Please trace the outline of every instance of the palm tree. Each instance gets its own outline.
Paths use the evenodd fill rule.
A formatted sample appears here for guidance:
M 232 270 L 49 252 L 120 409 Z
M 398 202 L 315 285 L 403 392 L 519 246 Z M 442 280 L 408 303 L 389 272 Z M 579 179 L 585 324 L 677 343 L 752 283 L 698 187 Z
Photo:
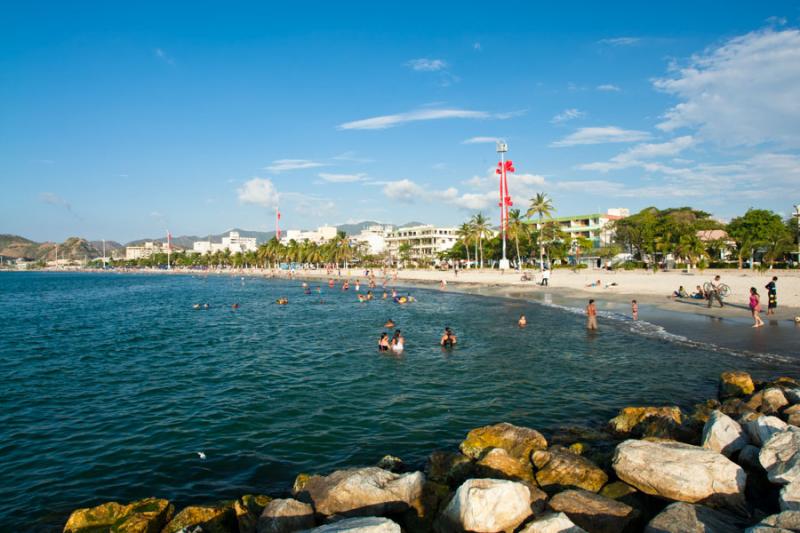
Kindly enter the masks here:
M 526 217 L 530 218 L 534 215 L 538 215 L 539 219 L 539 226 L 541 229 L 542 221 L 544 216 L 550 217 L 555 210 L 551 199 L 547 197 L 547 193 L 537 193 L 535 197 L 531 199 L 531 202 L 529 208 L 526 213 Z M 543 269 L 544 243 L 540 241 L 540 269 Z
M 470 262 L 469 249 L 469 242 L 472 236 L 472 229 L 469 221 L 461 224 L 457 231 L 457 234 L 464 244 L 466 252 L 467 265 L 469 266 Z
M 491 228 L 488 219 L 480 213 L 477 214 L 472 217 L 472 225 L 474 233 L 479 243 L 480 251 L 480 268 L 483 268 L 484 261 L 483 248 L 483 237 L 491 235 Z
M 518 268 L 521 268 L 520 237 L 527 237 L 530 233 L 530 228 L 528 224 L 523 221 L 520 209 L 513 209 L 509 211 L 509 217 L 507 231 L 508 237 L 514 239 L 515 243 Z

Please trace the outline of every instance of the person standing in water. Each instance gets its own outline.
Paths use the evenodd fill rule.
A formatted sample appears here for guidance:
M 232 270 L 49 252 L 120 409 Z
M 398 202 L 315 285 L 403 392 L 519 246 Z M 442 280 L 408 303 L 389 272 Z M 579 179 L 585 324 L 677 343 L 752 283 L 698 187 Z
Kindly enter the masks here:
M 755 287 L 751 287 L 750 291 L 749 306 L 752 315 L 754 320 L 754 325 L 751 327 L 755 328 L 762 327 L 764 324 L 763 320 L 759 316 L 761 309 L 759 296 Z
M 527 320 L 525 315 L 523 314 L 522 314 L 519 319 L 518 322 L 518 326 L 521 328 L 526 326 L 527 324 Z
M 391 350 L 395 353 L 399 354 L 399 353 L 403 352 L 404 348 L 404 338 L 401 333 L 401 332 L 398 328 L 395 332 L 391 342 Z
M 440 345 L 445 348 L 450 348 L 454 347 L 457 343 L 457 338 L 456 336 L 449 327 L 445 327 L 445 330 L 440 340 Z
M 775 315 L 775 310 L 777 306 L 777 290 L 776 283 L 778 278 L 776 276 L 764 287 L 767 289 L 768 301 L 768 308 L 766 314 L 769 315 Z
M 637 299 L 636 301 L 635 299 L 631 301 L 631 305 L 632 315 L 633 320 L 638 320 L 638 306 Z
M 389 351 L 389 340 L 387 332 L 383 332 L 378 342 L 378 351 L 383 352 Z
M 588 304 L 586 308 L 587 320 L 587 328 L 590 330 L 597 330 L 597 318 L 596 320 L 597 311 L 594 299 L 590 299 Z

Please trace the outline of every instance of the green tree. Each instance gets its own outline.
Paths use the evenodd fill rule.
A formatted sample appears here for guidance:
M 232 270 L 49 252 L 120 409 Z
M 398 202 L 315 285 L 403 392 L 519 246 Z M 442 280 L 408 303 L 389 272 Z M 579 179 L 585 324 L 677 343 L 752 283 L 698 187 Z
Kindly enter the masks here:
M 727 227 L 728 233 L 737 244 L 739 266 L 741 270 L 744 257 L 751 257 L 750 265 L 752 269 L 755 252 L 758 248 L 765 248 L 764 259 L 770 264 L 784 252 L 792 241 L 792 236 L 780 216 L 772 211 L 760 209 L 749 209 L 743 216 L 732 219 Z
M 551 217 L 555 209 L 550 198 L 544 193 L 537 193 L 535 197 L 530 200 L 530 205 L 526 213 L 528 219 L 538 214 L 539 223 L 539 227 L 542 228 L 542 221 L 545 216 Z M 540 250 L 540 269 L 543 269 L 544 261 L 544 242 L 540 240 L 539 248 Z
M 484 264 L 484 253 L 483 242 L 484 238 L 492 234 L 489 220 L 481 213 L 474 215 L 471 221 L 475 237 L 477 238 L 479 244 L 480 254 L 480 268 L 483 268 Z
M 520 209 L 510 209 L 509 214 L 507 233 L 508 237 L 514 240 L 516 251 L 518 268 L 521 268 L 522 264 L 520 249 L 520 239 L 524 240 L 529 237 L 530 231 L 530 227 L 523 219 Z
M 468 222 L 466 222 L 461 224 L 457 231 L 457 235 L 464 244 L 464 248 L 466 253 L 466 257 L 468 268 L 470 263 L 469 249 L 469 245 L 473 234 L 471 224 Z

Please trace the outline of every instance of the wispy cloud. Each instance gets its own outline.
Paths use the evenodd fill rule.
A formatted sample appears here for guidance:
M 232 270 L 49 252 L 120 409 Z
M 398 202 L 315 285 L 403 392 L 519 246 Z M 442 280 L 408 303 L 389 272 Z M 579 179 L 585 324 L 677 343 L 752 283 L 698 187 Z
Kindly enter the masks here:
M 600 91 L 611 92 L 620 92 L 621 90 L 622 89 L 618 86 L 613 84 L 601 84 L 596 87 L 596 90 Z
M 614 38 L 608 38 L 599 40 L 598 43 L 599 44 L 611 46 L 631 46 L 637 44 L 641 42 L 641 38 L 633 37 L 616 37 Z
M 375 161 L 371 159 L 358 156 L 357 152 L 353 151 L 348 151 L 341 154 L 335 156 L 331 159 L 338 161 L 344 161 L 358 163 L 370 163 Z
M 418 58 L 408 61 L 405 65 L 415 71 L 432 72 L 441 71 L 447 67 L 447 63 L 443 60 L 439 59 Z
M 478 51 L 482 51 L 482 46 L 480 42 L 474 42 L 472 48 L 473 46 L 473 50 Z
M 551 123 L 561 123 L 586 116 L 586 113 L 575 108 L 570 108 L 556 115 L 551 119 Z
M 174 65 L 175 63 L 174 59 L 170 56 L 161 48 L 154 48 L 154 55 L 160 60 L 170 65 Z
M 509 119 L 521 112 L 499 113 L 462 109 L 422 109 L 396 114 L 379 116 L 343 123 L 337 127 L 342 130 L 364 130 L 385 129 L 412 122 L 447 119 Z
M 323 163 L 302 159 L 280 159 L 272 162 L 269 166 L 265 167 L 265 170 L 277 173 L 286 171 L 307 169 L 325 166 Z
M 461 144 L 481 144 L 496 143 L 500 139 L 496 137 L 482 136 L 472 137 L 464 140 Z
M 328 182 L 337 183 L 343 183 L 363 181 L 367 175 L 362 173 L 352 174 L 323 173 L 319 173 L 318 176 L 324 180 Z
M 253 178 L 246 182 L 237 190 L 239 202 L 246 204 L 252 204 L 274 209 L 278 207 L 280 197 L 277 189 L 274 185 L 271 180 L 263 178 Z
M 605 173 L 610 171 L 642 165 L 641 160 L 644 160 L 677 155 L 693 145 L 695 141 L 692 136 L 682 136 L 663 143 L 645 143 L 637 145 L 624 152 L 613 157 L 608 161 L 590 163 L 577 166 L 583 170 L 590 170 L 599 171 Z
M 604 127 L 591 127 L 581 128 L 571 134 L 560 140 L 550 144 L 551 147 L 566 147 L 580 145 L 589 145 L 611 143 L 623 143 L 643 141 L 649 138 L 650 134 L 644 131 L 634 130 L 627 130 L 613 126 L 606 126 Z
M 68 201 L 56 194 L 51 192 L 44 192 L 39 194 L 39 200 L 44 203 L 50 205 L 63 208 L 71 215 L 80 220 L 82 220 L 81 217 L 74 212 L 71 205 Z

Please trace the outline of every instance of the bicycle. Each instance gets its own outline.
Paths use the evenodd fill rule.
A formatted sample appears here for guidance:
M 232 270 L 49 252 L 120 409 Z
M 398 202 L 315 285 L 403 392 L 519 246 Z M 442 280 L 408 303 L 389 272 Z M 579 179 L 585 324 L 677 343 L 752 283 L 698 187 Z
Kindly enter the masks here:
M 720 298 L 727 298 L 730 293 L 730 287 L 724 283 L 718 285 L 716 289 L 712 286 L 711 282 L 705 282 L 703 286 L 704 292 L 708 295 L 715 291 L 719 294 Z

